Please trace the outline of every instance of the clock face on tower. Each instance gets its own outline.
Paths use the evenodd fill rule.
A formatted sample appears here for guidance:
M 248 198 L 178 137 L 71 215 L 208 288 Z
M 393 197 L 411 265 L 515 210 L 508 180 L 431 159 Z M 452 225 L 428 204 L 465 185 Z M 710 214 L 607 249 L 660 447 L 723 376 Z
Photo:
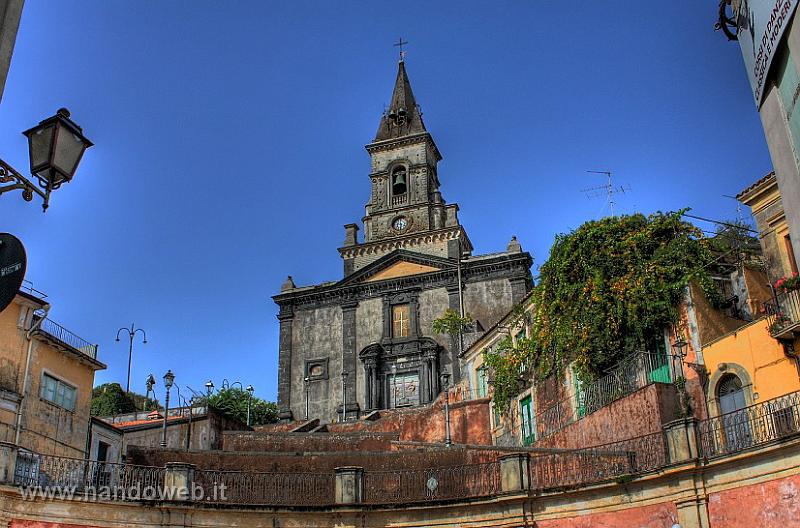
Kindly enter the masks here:
M 397 218 L 393 221 L 392 227 L 397 231 L 404 231 L 408 226 L 408 219 L 402 216 Z

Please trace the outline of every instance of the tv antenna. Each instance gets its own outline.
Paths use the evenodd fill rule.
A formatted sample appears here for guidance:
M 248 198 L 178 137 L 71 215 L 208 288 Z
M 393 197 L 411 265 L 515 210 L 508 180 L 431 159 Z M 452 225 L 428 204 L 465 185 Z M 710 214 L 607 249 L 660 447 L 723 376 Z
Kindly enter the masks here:
M 601 174 L 607 176 L 607 183 L 603 185 L 586 188 L 580 191 L 586 193 L 587 198 L 591 199 L 605 196 L 609 207 L 611 216 L 614 216 L 614 194 L 624 194 L 631 190 L 630 186 L 626 186 L 622 185 L 617 187 L 614 186 L 612 172 L 610 171 L 587 170 L 586 173 Z

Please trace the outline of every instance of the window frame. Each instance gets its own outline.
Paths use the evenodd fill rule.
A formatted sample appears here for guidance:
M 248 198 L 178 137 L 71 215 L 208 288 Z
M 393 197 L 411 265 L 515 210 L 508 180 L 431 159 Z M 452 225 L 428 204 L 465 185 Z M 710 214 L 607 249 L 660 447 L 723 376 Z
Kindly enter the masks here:
M 41 377 L 39 395 L 40 399 L 70 412 L 74 412 L 77 405 L 77 399 L 78 387 L 48 372 L 43 371 Z M 48 396 L 48 393 L 52 393 L 52 397 Z M 52 385 L 48 382 L 52 380 Z
M 410 337 L 410 331 L 411 307 L 411 303 L 400 303 L 391 306 L 392 333 L 392 337 L 401 339 Z M 396 317 L 399 313 L 400 318 Z M 405 314 L 405 318 L 403 318 L 403 314 Z

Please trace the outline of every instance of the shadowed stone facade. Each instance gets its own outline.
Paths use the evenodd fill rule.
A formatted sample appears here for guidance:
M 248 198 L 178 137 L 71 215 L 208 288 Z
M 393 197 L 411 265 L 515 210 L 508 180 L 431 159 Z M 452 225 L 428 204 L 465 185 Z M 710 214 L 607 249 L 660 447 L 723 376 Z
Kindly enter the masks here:
M 449 337 L 432 334 L 432 322 L 449 308 L 459 312 L 461 305 L 476 321 L 476 331 L 492 326 L 529 292 L 531 285 L 531 258 L 514 238 L 505 252 L 472 256 L 473 246 L 458 218 L 458 205 L 446 203 L 441 194 L 437 166 L 442 157 L 426 127 L 413 95 L 404 64 L 401 60 L 389 109 L 383 114 L 374 141 L 366 146 L 371 158 L 371 191 L 363 223 L 364 239 L 360 241 L 358 224 L 345 224 L 345 241 L 339 252 L 343 260 L 344 279 L 306 287 L 297 287 L 289 277 L 273 300 L 278 304 L 280 325 L 278 403 L 283 420 L 313 418 L 328 422 L 340 419 L 344 400 L 349 419 L 377 409 L 431 404 L 441 391 L 440 374 L 448 371 L 456 382 L 462 377 L 458 346 Z

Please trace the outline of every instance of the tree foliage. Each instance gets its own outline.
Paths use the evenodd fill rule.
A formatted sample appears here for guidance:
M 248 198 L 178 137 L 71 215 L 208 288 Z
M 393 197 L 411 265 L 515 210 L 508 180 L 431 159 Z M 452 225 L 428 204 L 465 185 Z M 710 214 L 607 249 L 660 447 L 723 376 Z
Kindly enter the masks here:
M 528 337 L 514 340 L 506 339 L 492 351 L 485 353 L 485 361 L 492 371 L 491 378 L 497 404 L 501 407 L 517 393 L 521 381 L 561 374 L 569 363 L 575 362 L 576 373 L 588 382 L 632 352 L 648 349 L 663 330 L 678 321 L 678 310 L 688 283 L 695 280 L 712 303 L 718 302 L 718 293 L 708 272 L 717 259 L 709 241 L 697 227 L 680 219 L 683 211 L 646 215 L 639 214 L 606 218 L 585 223 L 572 233 L 557 236 L 548 259 L 540 268 L 540 277 L 529 300 L 534 306 L 524 322 L 529 329 Z
M 238 420 L 243 423 L 247 423 L 247 412 L 249 393 L 237 387 L 231 387 L 220 390 L 206 399 L 208 405 L 225 416 Z M 251 425 L 261 425 L 278 422 L 278 409 L 275 403 L 266 401 L 254 396 L 250 402 L 251 408 Z
M 91 415 L 96 416 L 115 416 L 120 414 L 131 413 L 145 409 L 145 404 L 148 409 L 156 409 L 158 406 L 158 402 L 148 398 L 143 395 L 134 393 L 126 393 L 121 387 L 120 383 L 107 383 L 96 387 L 92 390 L 91 409 Z
M 440 334 L 447 334 L 454 338 L 459 335 L 468 330 L 473 321 L 472 317 L 467 313 L 463 318 L 454 310 L 447 308 L 442 316 L 433 321 L 432 328 L 435 333 Z

